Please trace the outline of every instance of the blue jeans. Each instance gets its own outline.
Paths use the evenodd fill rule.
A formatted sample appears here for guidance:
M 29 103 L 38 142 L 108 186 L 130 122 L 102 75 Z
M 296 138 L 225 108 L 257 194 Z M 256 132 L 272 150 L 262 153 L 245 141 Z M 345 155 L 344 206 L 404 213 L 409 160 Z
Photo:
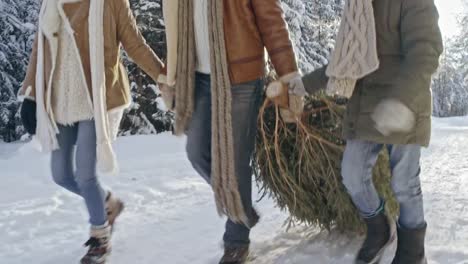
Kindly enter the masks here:
M 94 226 L 103 226 L 107 221 L 107 215 L 105 205 L 106 192 L 101 186 L 97 178 L 96 171 L 96 138 L 95 125 L 94 121 L 83 121 L 69 126 L 65 126 L 59 125 L 59 133 L 57 137 L 60 148 L 52 153 L 51 162 L 52 175 L 55 183 L 71 192 L 81 196 L 85 201 L 90 217 L 90 224 Z M 76 170 L 73 169 L 73 161 L 75 158 Z M 76 146 L 76 154 L 75 151 L 75 144 Z
M 253 210 L 252 205 L 252 169 L 250 164 L 252 155 L 254 149 L 257 125 L 256 124 L 262 97 L 263 89 L 263 81 L 259 80 L 239 85 L 232 86 L 232 114 L 235 166 L 239 189 L 243 205 L 248 215 Z M 187 133 L 187 144 L 186 148 L 188 157 L 195 170 L 209 183 L 211 178 L 211 83 L 209 75 L 196 73 L 195 108 Z M 250 229 L 242 224 L 238 224 L 228 219 L 226 223 L 224 238 L 224 242 L 227 246 L 231 245 L 250 244 L 249 238 Z
M 410 229 L 420 228 L 425 225 L 423 202 L 420 179 L 420 165 L 421 147 L 418 145 L 388 145 L 387 148 L 390 158 L 390 164 L 392 175 L 392 188 L 400 207 L 399 224 L 403 227 Z M 372 178 L 372 172 L 373 168 L 376 163 L 378 156 L 384 145 L 367 141 L 353 140 L 347 142 L 342 164 L 342 170 L 343 182 L 356 206 L 364 218 L 374 216 L 377 212 L 381 205 L 382 201 L 375 188 Z

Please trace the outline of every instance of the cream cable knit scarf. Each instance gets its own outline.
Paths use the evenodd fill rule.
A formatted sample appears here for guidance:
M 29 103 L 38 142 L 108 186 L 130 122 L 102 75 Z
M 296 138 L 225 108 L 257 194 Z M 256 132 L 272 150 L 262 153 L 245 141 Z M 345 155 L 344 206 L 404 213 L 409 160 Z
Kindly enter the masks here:
M 344 11 L 334 51 L 333 51 L 329 65 L 326 72 L 327 76 L 330 77 L 326 92 L 331 95 L 340 95 L 348 98 L 352 96 L 357 80 L 361 79 L 379 68 L 379 62 L 377 50 L 375 23 L 373 5 L 373 0 L 346 0 Z
M 116 173 L 118 169 L 116 158 L 110 142 L 114 137 L 111 132 L 112 128 L 109 123 L 109 119 L 107 111 L 105 79 L 104 54 L 104 33 L 103 24 L 104 4 L 105 0 L 90 0 L 89 21 L 89 33 L 90 57 L 92 85 L 92 92 L 97 142 L 97 156 L 98 168 L 105 173 Z M 45 0 L 42 5 L 39 20 L 39 29 L 36 81 L 37 109 L 37 119 L 38 123 L 36 136 L 42 147 L 43 151 L 52 151 L 59 148 L 56 135 L 59 132 L 56 125 L 51 108 L 51 94 L 52 82 L 49 82 L 47 89 L 47 94 L 45 94 L 46 88 L 44 84 L 44 38 L 47 38 L 51 46 L 52 60 L 52 74 L 55 70 L 58 46 L 57 39 L 52 35 L 58 31 L 61 17 L 65 16 L 63 9 L 63 4 L 82 1 L 80 0 Z M 72 32 L 71 26 L 68 23 L 66 28 Z
M 238 189 L 238 184 L 234 164 L 234 158 L 231 111 L 231 85 L 229 76 L 224 34 L 223 13 L 223 0 L 209 0 L 208 5 L 209 40 L 211 60 L 212 132 L 212 177 L 211 184 L 214 192 L 217 208 L 220 215 L 227 215 L 232 221 L 244 224 L 249 227 L 253 225 L 250 221 L 244 209 Z M 194 106 L 195 73 L 196 61 L 194 26 L 194 5 L 192 0 L 179 0 L 179 7 L 178 51 L 176 93 L 176 134 L 184 134 L 193 112 Z

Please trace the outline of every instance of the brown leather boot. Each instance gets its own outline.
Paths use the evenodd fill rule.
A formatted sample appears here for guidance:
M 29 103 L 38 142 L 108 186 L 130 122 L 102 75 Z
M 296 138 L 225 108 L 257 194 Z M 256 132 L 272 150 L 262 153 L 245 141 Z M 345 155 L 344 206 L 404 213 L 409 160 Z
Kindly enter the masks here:
M 236 246 L 226 246 L 225 249 L 224 254 L 222 258 L 219 263 L 220 264 L 243 264 L 247 261 L 249 254 L 249 245 L 238 245 Z
M 105 202 L 108 219 L 109 224 L 113 229 L 113 226 L 117 218 L 122 212 L 124 209 L 124 203 L 117 197 L 110 192 L 108 192 L 106 199 L 106 204 Z

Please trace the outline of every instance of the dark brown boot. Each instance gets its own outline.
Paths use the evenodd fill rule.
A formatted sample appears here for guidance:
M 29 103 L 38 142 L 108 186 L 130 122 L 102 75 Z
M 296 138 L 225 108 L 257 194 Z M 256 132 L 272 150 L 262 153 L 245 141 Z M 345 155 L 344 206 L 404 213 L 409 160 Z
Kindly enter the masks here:
M 392 264 L 426 264 L 427 262 L 425 255 L 425 248 L 424 244 L 427 225 L 423 227 L 418 229 L 407 229 L 400 227 L 398 229 L 398 245 L 396 254 Z
M 224 254 L 222 258 L 219 263 L 220 264 L 243 264 L 246 262 L 249 255 L 249 245 L 238 245 L 236 246 L 226 246 L 225 249 Z
M 355 264 L 375 264 L 379 263 L 383 254 L 387 248 L 393 241 L 395 238 L 395 222 L 388 218 L 384 212 L 382 212 L 377 215 L 373 217 L 365 219 L 367 227 L 367 235 L 365 240 L 360 250 L 356 259 Z

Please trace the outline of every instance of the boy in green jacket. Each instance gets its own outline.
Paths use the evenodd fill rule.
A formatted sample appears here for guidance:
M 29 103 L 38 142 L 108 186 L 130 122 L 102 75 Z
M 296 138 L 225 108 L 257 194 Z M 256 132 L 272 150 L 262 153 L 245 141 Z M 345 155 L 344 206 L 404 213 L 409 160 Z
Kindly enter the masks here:
M 420 155 L 421 155 L 421 147 L 428 147 L 431 133 L 431 76 L 438 67 L 439 57 L 443 50 L 442 37 L 438 26 L 438 13 L 433 0 L 346 0 L 345 14 L 338 36 L 335 51 L 328 65 L 307 75 L 303 78 L 306 88 L 310 94 L 326 88 L 328 94 L 336 94 L 350 98 L 343 126 L 344 127 L 343 136 L 348 141 L 342 162 L 343 183 L 367 225 L 367 235 L 354 263 L 378 263 L 388 245 L 398 236 L 398 248 L 392 264 L 422 264 L 427 262 L 425 257 L 424 240 L 427 226 L 423 210 L 423 198 L 420 183 Z M 397 234 L 394 231 L 395 223 L 385 215 L 385 202 L 379 196 L 372 181 L 372 170 L 383 147 L 388 151 L 392 170 L 392 187 L 400 206 L 400 215 L 397 224 Z M 365 7 L 362 14 L 356 14 L 359 9 L 354 8 L 358 1 L 363 1 Z M 353 27 L 354 23 L 361 22 L 364 17 L 367 22 L 365 27 Z M 358 16 L 361 21 L 352 21 Z

